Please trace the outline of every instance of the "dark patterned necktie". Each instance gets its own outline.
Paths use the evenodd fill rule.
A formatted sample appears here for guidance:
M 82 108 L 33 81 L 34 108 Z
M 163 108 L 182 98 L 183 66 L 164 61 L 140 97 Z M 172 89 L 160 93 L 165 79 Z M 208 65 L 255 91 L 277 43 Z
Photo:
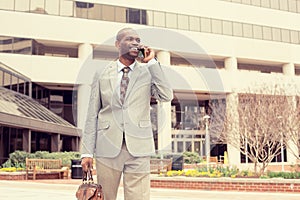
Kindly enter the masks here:
M 128 87 L 129 79 L 128 74 L 130 70 L 130 68 L 129 67 L 125 67 L 122 69 L 123 73 L 123 74 L 120 85 L 120 99 L 123 105 L 125 97 L 127 88 Z

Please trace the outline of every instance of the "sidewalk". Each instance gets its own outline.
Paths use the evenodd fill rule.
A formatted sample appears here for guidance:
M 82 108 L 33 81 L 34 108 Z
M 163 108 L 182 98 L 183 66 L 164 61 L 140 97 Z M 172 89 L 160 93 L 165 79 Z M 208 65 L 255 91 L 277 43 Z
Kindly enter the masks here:
M 75 195 L 78 186 L 81 182 L 81 180 L 75 179 L 69 179 L 67 180 L 47 180 L 25 181 L 0 181 L 0 199 L 19 200 L 19 199 L 26 200 L 36 200 L 40 199 L 51 200 L 76 200 Z M 223 192 L 195 190 L 191 190 L 157 189 L 151 188 L 151 200 L 221 200 L 254 200 L 252 199 L 261 200 L 300 200 L 300 194 L 280 193 L 269 193 L 237 192 Z M 123 187 L 121 186 L 118 193 L 118 200 L 123 200 Z

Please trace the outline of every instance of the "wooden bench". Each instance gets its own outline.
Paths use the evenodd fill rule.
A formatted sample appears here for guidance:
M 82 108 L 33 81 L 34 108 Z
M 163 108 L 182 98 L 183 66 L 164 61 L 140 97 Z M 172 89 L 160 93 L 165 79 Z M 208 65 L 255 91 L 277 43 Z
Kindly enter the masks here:
M 218 157 L 216 156 L 210 156 L 209 159 L 209 163 L 216 164 L 218 163 Z M 203 160 L 206 161 L 207 161 L 207 160 L 206 156 L 203 156 Z
M 165 172 L 170 171 L 172 167 L 172 159 L 159 159 L 151 158 L 150 161 L 150 172 L 153 174 L 159 174 Z
M 33 178 L 34 181 L 36 179 L 36 175 L 38 172 L 41 173 L 48 173 L 57 172 L 59 175 L 59 179 L 60 179 L 66 176 L 68 177 L 68 173 L 69 169 L 65 167 L 62 167 L 62 160 L 60 159 L 34 159 L 26 158 L 26 180 L 28 180 L 29 174 L 31 172 L 32 172 Z

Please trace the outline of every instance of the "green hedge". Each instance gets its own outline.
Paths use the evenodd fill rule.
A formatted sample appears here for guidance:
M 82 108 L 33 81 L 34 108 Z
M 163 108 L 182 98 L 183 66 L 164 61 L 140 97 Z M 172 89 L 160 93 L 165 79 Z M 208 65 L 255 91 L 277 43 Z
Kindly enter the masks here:
M 277 178 L 292 179 L 300 179 L 300 172 L 267 172 L 267 176 L 270 178 Z
M 16 151 L 14 152 L 9 154 L 9 159 L 1 166 L 4 168 L 8 167 L 25 168 L 26 161 L 26 157 L 28 158 L 47 159 L 61 159 L 62 161 L 63 166 L 65 166 L 70 167 L 72 158 L 73 159 L 80 159 L 80 153 L 78 152 L 56 152 L 50 153 L 47 151 L 38 151 L 34 153 L 30 153 L 23 151 Z

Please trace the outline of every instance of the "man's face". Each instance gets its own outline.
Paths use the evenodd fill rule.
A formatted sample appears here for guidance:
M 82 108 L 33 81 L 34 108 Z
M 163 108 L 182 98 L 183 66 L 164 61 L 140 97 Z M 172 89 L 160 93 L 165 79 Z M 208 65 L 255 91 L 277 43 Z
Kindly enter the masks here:
M 119 50 L 119 55 L 126 58 L 130 59 L 134 59 L 138 57 L 138 52 L 139 54 L 138 48 L 140 45 L 140 39 L 138 35 L 135 31 L 131 30 L 130 30 L 123 33 L 121 39 L 118 41 L 116 41 L 116 45 Z

